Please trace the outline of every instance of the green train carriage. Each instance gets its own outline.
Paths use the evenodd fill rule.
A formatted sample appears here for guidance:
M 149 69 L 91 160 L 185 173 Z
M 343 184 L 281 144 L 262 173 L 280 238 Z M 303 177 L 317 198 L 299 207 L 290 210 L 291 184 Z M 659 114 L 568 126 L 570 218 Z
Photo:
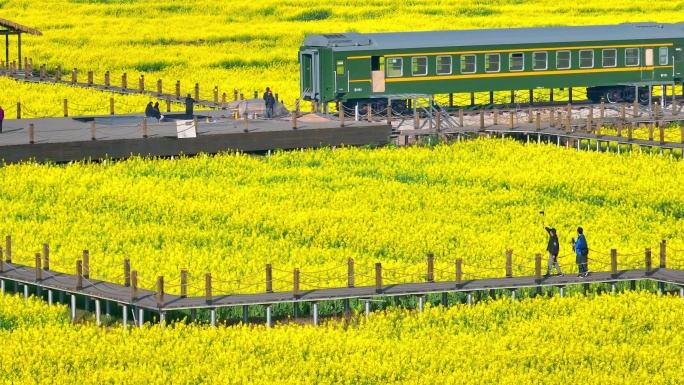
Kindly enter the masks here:
M 417 94 L 432 95 L 436 94 L 579 87 L 587 87 L 587 97 L 596 103 L 603 99 L 610 103 L 637 100 L 648 103 L 651 85 L 672 85 L 681 83 L 684 70 L 684 23 L 662 24 L 649 22 L 598 26 L 521 28 L 422 32 L 321 34 L 306 36 L 299 53 L 300 69 L 300 89 L 302 99 L 320 102 L 343 102 L 347 107 L 370 102 L 385 107 L 388 99 Z

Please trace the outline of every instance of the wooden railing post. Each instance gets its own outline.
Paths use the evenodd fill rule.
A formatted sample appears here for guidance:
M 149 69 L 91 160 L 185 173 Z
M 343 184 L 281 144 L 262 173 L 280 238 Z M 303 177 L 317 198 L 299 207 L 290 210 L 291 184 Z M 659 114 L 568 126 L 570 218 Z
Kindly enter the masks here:
M 535 256 L 535 279 L 538 284 L 541 280 L 541 254 L 537 253 Z
M 382 268 L 381 263 L 376 263 L 375 265 L 375 269 L 376 293 L 381 293 L 382 291 Z
M 158 276 L 157 283 L 157 294 L 156 292 L 157 305 L 159 308 L 163 307 L 164 299 L 164 280 L 163 276 Z
M 205 300 L 206 304 L 211 304 L 213 300 L 212 291 L 212 278 L 211 273 L 207 273 L 205 276 Z
M 622 119 L 618 119 L 617 124 L 617 135 L 618 137 L 622 137 L 623 124 L 623 120 Z
M 511 279 L 512 275 L 512 249 L 508 249 L 506 252 L 506 277 Z
M 535 124 L 535 128 L 537 131 L 541 130 L 541 116 L 539 112 L 536 113 Z
M 226 102 L 226 100 L 227 96 L 225 92 L 222 95 L 221 103 L 221 107 L 222 109 L 226 109 L 227 100 Z
M 110 97 L 110 114 L 113 115 L 115 114 L 115 109 L 114 98 L 112 97 Z
M 340 127 L 344 127 L 345 126 L 345 122 L 344 109 L 342 106 L 342 104 L 340 102 L 339 109 L 339 113 Z
M 199 101 L 200 100 L 199 93 L 199 85 L 197 82 L 194 89 L 195 93 L 195 101 Z
M 9 236 L 6 236 L 6 245 L 5 250 L 6 262 L 8 263 L 12 263 L 12 247 L 11 236 L 7 235 Z
M 72 72 L 72 75 L 71 84 L 74 85 L 77 83 L 77 78 L 78 72 L 77 68 L 74 68 Z
M 35 257 L 35 278 L 36 282 L 40 282 L 42 279 L 42 270 L 43 272 L 41 265 L 41 254 L 36 252 Z
M 510 129 L 514 129 L 515 127 L 515 118 L 514 111 L 510 110 L 512 111 L 509 111 L 509 121 Z
M 83 270 L 82 261 L 78 259 L 76 266 L 76 275 L 77 281 L 76 288 L 77 290 L 81 290 L 83 286 Z
M 234 101 L 237 101 L 238 99 L 238 97 L 239 93 L 237 89 L 234 89 L 233 93 Z
M 428 253 L 427 258 L 427 269 L 428 267 L 427 278 L 428 282 L 434 282 L 434 257 L 433 253 Z
M 29 142 L 30 144 L 34 144 L 35 142 L 35 130 L 34 125 L 35 124 L 31 123 L 29 125 Z
M 96 122 L 93 120 L 91 123 L 91 140 L 94 141 L 96 140 Z
M 479 116 L 480 120 L 479 125 L 480 130 L 483 131 L 485 128 L 484 114 L 484 110 L 480 110 L 479 112 L 480 112 Z
M 148 131 L 147 118 L 143 118 L 142 124 L 143 132 L 143 138 L 147 138 L 148 136 Z
M 666 268 L 666 240 L 662 240 L 662 241 L 660 244 L 660 268 Z
M 136 270 L 131 271 L 131 297 L 133 301 L 137 300 L 138 298 L 138 274 Z
M 293 274 L 294 278 L 293 287 L 293 292 L 294 298 L 298 298 L 299 296 L 299 286 L 300 282 L 299 269 L 295 267 Z
M 65 97 L 65 99 L 63 99 L 63 111 L 64 117 L 68 117 L 68 101 Z
M 187 296 L 187 269 L 183 268 L 180 273 L 180 278 L 181 284 L 180 285 L 181 292 L 180 297 L 182 298 L 186 298 Z
M 652 268 L 651 250 L 650 248 L 646 248 L 645 253 L 645 271 L 647 275 L 651 274 Z
M 367 118 L 368 122 L 371 122 L 372 120 L 372 105 L 369 103 L 368 102 L 367 109 Z M 416 129 L 418 129 L 417 126 Z
M 462 283 L 462 258 L 457 258 L 455 264 L 455 275 L 456 273 L 455 280 L 456 286 L 459 287 Z
M 353 289 L 354 285 L 354 261 L 351 257 L 348 260 L 348 287 Z
M 611 249 L 611 278 L 616 278 L 617 276 L 617 253 L 616 249 Z
M 271 293 L 273 292 L 272 287 L 272 268 L 271 264 L 267 264 L 266 267 L 266 292 Z
M 104 84 L 104 88 L 107 89 L 109 88 L 111 84 L 110 83 L 110 72 L 108 71 L 106 71 L 105 75 Z
M 123 73 L 122 78 L 122 91 L 126 91 L 127 87 L 127 73 Z
M 83 275 L 85 279 L 89 279 L 89 271 L 90 273 L 89 264 L 89 251 L 84 249 L 83 254 Z
M 55 73 L 55 78 L 57 82 L 61 81 L 62 75 L 61 66 L 58 66 Z
M 124 286 L 128 288 L 131 284 L 131 280 L 130 259 L 126 258 L 124 261 Z
M 91 87 L 93 84 L 93 72 L 94 71 L 90 70 L 88 72 L 88 79 L 87 83 L 88 87 Z
M 43 245 L 43 270 L 45 271 L 49 271 L 50 269 L 49 264 L 50 260 L 49 253 L 49 246 L 46 242 Z
M 638 98 L 635 98 L 635 100 L 633 103 L 633 117 L 635 117 L 635 118 L 639 116 L 639 110 L 638 106 L 639 106 Z
M 218 104 L 218 99 L 219 95 L 218 86 L 215 86 L 213 93 L 214 99 L 214 104 Z
M 459 127 L 463 127 L 464 125 L 464 111 L 463 109 L 459 109 Z
M 163 79 L 158 79 L 157 84 L 157 92 L 160 96 L 163 93 L 162 80 Z

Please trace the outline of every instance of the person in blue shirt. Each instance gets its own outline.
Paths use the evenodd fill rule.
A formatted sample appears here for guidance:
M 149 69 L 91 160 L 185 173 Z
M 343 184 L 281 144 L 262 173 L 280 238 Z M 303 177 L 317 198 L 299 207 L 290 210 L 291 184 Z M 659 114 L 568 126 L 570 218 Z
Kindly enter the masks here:
M 578 278 L 583 278 L 589 275 L 588 264 L 588 245 L 585 236 L 584 236 L 582 227 L 578 227 L 577 231 L 578 235 L 577 241 L 572 239 L 573 244 L 576 255 L 576 261 L 578 265 L 579 273 Z

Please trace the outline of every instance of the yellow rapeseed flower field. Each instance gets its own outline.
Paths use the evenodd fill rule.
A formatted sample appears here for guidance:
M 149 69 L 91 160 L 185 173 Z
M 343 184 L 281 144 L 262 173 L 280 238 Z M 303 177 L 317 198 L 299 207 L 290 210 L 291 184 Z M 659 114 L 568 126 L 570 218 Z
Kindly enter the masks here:
M 100 328 L 87 324 L 72 325 L 61 320 L 67 312 L 31 301 L 26 305 L 21 297 L 0 296 L 0 319 L 24 317 L 25 324 L 0 327 L 0 339 L 4 342 L 0 354 L 0 379 L 3 383 L 98 384 L 200 384 L 302 384 L 306 383 L 373 384 L 409 383 L 414 384 L 509 384 L 536 383 L 587 384 L 630 383 L 669 384 L 677 382 L 681 374 L 681 356 L 684 352 L 684 327 L 680 321 L 684 303 L 680 298 L 644 292 L 617 294 L 527 299 L 515 302 L 507 299 L 444 308 L 428 306 L 423 313 L 397 308 L 371 314 L 370 318 L 356 314 L 347 321 L 331 320 L 318 327 L 289 324 L 267 329 L 263 326 L 243 325 L 213 328 L 194 324 L 147 325 L 141 329 Z M 27 308 L 34 312 L 33 318 L 26 316 Z
M 523 2 L 502 0 L 482 1 L 451 0 L 441 1 L 414 0 L 399 4 L 386 0 L 368 2 L 352 0 L 327 4 L 293 3 L 271 0 L 237 6 L 232 2 L 191 0 L 160 3 L 152 0 L 130 1 L 79 0 L 59 2 L 44 0 L 6 0 L 2 6 L 3 17 L 43 31 L 43 37 L 24 36 L 22 56 L 33 58 L 35 68 L 45 63 L 52 72 L 59 64 L 66 72 L 78 67 L 82 78 L 88 70 L 94 71 L 96 83 L 104 83 L 104 72 L 110 71 L 113 84 L 120 84 L 123 73 L 127 73 L 130 84 L 137 85 L 138 76 L 145 74 L 148 89 L 156 90 L 156 80 L 162 78 L 165 92 L 173 92 L 175 82 L 180 79 L 184 95 L 199 82 L 201 98 L 212 99 L 214 86 L 229 94 L 236 88 L 247 95 L 270 86 L 291 108 L 299 95 L 299 76 L 297 53 L 305 35 L 314 33 L 407 31 L 569 25 L 592 25 L 642 21 L 676 22 L 681 14 L 678 2 L 667 2 L 651 7 L 625 0 L 597 2 L 584 0 L 568 4 L 547 0 L 536 0 Z M 39 91 L 20 84 L 14 84 L 26 100 L 42 99 Z M 72 102 L 83 105 L 98 104 L 97 98 L 84 91 Z M 0 105 L 11 105 L 17 102 L 13 96 L 0 92 Z M 10 41 L 11 60 L 16 60 L 16 41 Z M 524 102 L 527 96 L 523 91 L 518 100 Z M 59 110 L 60 103 L 45 109 Z
M 617 155 L 498 140 L 471 141 L 432 147 L 363 149 L 334 148 L 276 153 L 261 157 L 240 154 L 202 155 L 189 158 L 86 162 L 58 166 L 27 163 L 0 167 L 0 201 L 4 215 L 0 216 L 2 235 L 13 235 L 14 259 L 31 266 L 43 243 L 49 243 L 52 269 L 73 273 L 76 259 L 89 249 L 92 276 L 122 283 L 123 260 L 129 257 L 144 287 L 153 288 L 158 274 L 166 277 L 170 292 L 178 292 L 180 268 L 188 268 L 195 295 L 204 291 L 203 274 L 211 272 L 216 281 L 215 293 L 258 292 L 265 290 L 264 266 L 269 263 L 276 269 L 274 290 L 292 290 L 292 269 L 301 268 L 303 289 L 347 285 L 347 259 L 354 258 L 358 285 L 374 285 L 373 264 L 383 263 L 385 284 L 425 280 L 427 252 L 435 254 L 436 280 L 454 280 L 454 260 L 463 258 L 465 278 L 495 277 L 504 275 L 506 249 L 513 249 L 514 275 L 533 275 L 535 253 L 544 255 L 548 235 L 543 231 L 539 210 L 546 211 L 546 224 L 558 228 L 561 244 L 561 263 L 567 272 L 576 269 L 570 243 L 578 226 L 584 227 L 592 253 L 592 270 L 609 270 L 609 249 L 618 249 L 620 268 L 642 268 L 644 247 L 657 249 L 659 241 L 668 240 L 671 265 L 682 259 L 684 199 L 679 190 L 684 183 L 684 162 L 669 157 L 636 152 Z

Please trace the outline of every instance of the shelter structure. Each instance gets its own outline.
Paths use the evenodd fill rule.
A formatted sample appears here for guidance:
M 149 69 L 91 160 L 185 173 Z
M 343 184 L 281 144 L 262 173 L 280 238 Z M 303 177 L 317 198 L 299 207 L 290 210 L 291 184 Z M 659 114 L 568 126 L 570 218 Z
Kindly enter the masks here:
M 21 57 L 22 59 L 21 48 L 21 34 L 26 33 L 38 36 L 42 36 L 42 32 L 38 30 L 24 26 L 14 22 L 4 19 L 0 18 L 0 35 L 5 35 L 5 62 L 8 63 L 10 62 L 9 47 L 9 39 L 10 35 L 17 35 L 18 60 L 18 68 L 21 69 L 22 68 L 22 64 Z

